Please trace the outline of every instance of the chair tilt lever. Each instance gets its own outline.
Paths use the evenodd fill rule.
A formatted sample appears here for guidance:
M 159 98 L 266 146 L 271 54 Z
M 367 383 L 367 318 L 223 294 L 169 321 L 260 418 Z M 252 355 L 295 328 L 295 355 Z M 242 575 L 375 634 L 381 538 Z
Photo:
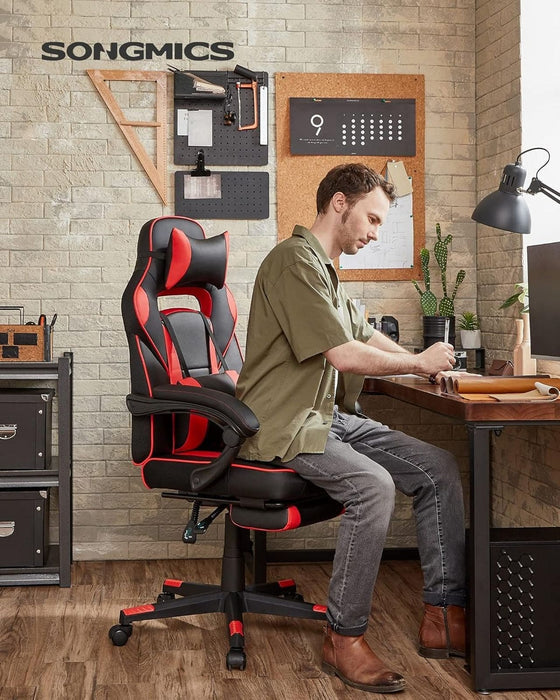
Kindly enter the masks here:
M 185 543 L 191 544 L 195 543 L 199 534 L 204 534 L 212 523 L 228 506 L 228 504 L 223 504 L 219 506 L 209 515 L 201 521 L 198 520 L 201 501 L 194 501 L 190 520 L 188 521 L 184 530 L 182 538 Z

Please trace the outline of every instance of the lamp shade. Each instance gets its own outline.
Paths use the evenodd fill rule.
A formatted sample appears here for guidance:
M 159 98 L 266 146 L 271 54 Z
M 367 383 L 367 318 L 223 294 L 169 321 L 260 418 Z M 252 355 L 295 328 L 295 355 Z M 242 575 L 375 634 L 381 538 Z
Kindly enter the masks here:
M 529 208 L 520 191 L 525 181 L 527 171 L 517 162 L 505 166 L 498 190 L 488 195 L 479 202 L 472 214 L 472 219 L 480 223 L 503 230 L 518 233 L 530 233 L 531 227 L 531 217 Z

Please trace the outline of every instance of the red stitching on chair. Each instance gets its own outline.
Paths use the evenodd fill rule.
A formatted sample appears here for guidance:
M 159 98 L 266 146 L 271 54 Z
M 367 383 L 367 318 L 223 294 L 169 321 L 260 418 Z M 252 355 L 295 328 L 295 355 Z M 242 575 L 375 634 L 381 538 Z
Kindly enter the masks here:
M 269 468 L 256 466 L 236 463 L 232 463 L 231 466 L 233 467 L 242 468 L 250 470 L 262 471 L 266 472 L 270 472 L 272 470 Z M 295 473 L 293 469 L 289 468 L 274 468 L 273 471 L 284 472 L 288 472 Z
M 174 462 L 190 464 L 209 464 L 214 459 L 218 457 L 220 453 L 216 451 L 197 451 L 193 450 L 187 453 L 181 454 L 180 458 L 175 459 L 171 458 L 152 458 L 163 462 Z M 239 463 L 232 462 L 231 467 L 250 470 L 260 471 L 268 473 L 273 472 L 283 472 L 296 473 L 292 468 L 277 468 L 273 466 L 269 468 Z M 138 466 L 144 467 L 151 458 L 150 457 L 140 462 L 134 463 Z M 188 459 L 190 456 L 192 459 Z

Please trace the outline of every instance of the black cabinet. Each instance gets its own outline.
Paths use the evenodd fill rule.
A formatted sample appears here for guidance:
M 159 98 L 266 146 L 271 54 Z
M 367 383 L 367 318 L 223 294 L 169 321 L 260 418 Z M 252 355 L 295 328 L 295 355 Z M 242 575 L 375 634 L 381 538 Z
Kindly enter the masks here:
M 0 569 L 19 567 L 42 567 L 45 563 L 45 556 L 48 549 L 48 505 L 49 489 L 16 489 L 14 490 L 0 490 Z
M 6 469 L 36 469 L 45 468 L 50 465 L 52 400 L 54 395 L 54 390 L 49 388 L 31 389 L 0 389 L 0 471 Z
M 560 650 L 558 643 L 558 623 L 560 619 L 560 527 L 536 528 L 494 529 L 491 532 L 490 551 L 491 584 L 490 589 L 490 635 L 491 669 L 492 673 L 541 675 L 558 673 Z M 512 687 L 532 687 L 532 685 Z
M 0 585 L 25 585 L 56 584 L 68 588 L 71 584 L 72 532 L 72 353 L 65 353 L 54 362 L 12 362 L 0 363 L 0 387 L 4 390 L 49 385 L 54 389 L 57 414 L 52 434 L 46 437 L 46 442 L 53 445 L 52 454 L 42 468 L 37 468 L 37 464 L 15 464 L 13 469 L 5 463 L 0 471 L 0 491 L 2 495 L 1 503 L 7 504 L 11 502 L 11 494 L 18 495 L 47 492 L 45 507 L 48 503 L 48 496 L 56 490 L 58 497 L 58 516 L 56 524 L 58 531 L 58 543 L 49 541 L 46 520 L 42 521 L 45 529 L 44 547 L 39 560 L 36 555 L 32 560 L 24 559 L 9 566 L 0 566 Z M 6 519 L 0 518 L 4 523 L 5 535 L 9 535 L 11 523 L 17 524 L 17 516 Z M 40 523 L 29 530 L 33 536 L 40 536 Z

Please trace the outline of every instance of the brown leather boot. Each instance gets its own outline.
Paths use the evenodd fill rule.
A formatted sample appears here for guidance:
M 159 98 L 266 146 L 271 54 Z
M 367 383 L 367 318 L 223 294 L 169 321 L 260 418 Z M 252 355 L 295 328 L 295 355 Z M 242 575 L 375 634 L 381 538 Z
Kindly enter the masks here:
M 379 693 L 389 693 L 398 692 L 404 689 L 406 682 L 401 675 L 388 669 L 369 647 L 363 636 L 346 636 L 335 633 L 328 625 L 324 639 L 322 668 L 327 674 L 338 676 L 344 683 L 362 690 Z
M 452 656 L 465 657 L 465 608 L 458 606 L 451 606 L 442 607 L 425 604 L 425 610 L 419 633 L 419 655 L 430 658 L 448 658 Z

